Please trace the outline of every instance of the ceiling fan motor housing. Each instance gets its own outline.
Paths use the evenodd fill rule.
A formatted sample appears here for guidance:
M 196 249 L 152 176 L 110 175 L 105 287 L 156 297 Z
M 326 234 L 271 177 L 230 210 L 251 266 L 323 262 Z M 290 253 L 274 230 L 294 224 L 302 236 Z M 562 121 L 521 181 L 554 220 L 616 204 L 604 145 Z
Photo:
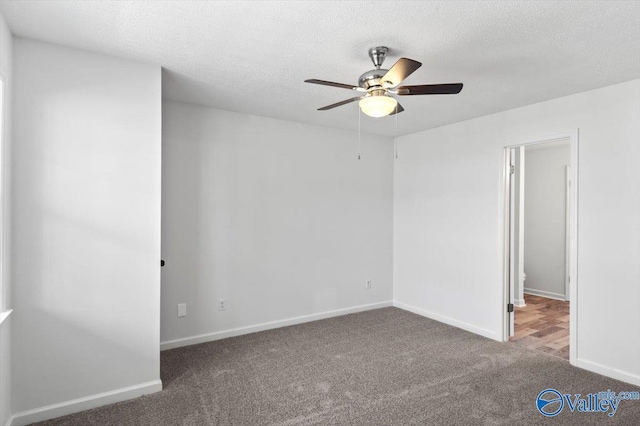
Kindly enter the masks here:
M 358 83 L 360 87 L 367 89 L 378 86 L 381 86 L 380 79 L 386 74 L 388 70 L 384 69 L 375 69 L 366 72 L 359 77 Z

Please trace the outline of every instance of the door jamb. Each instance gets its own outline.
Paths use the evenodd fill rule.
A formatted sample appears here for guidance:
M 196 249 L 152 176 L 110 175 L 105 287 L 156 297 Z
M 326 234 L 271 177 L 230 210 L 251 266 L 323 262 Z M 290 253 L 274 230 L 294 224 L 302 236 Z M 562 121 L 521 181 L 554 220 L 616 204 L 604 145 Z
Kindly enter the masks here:
M 565 168 L 565 189 L 566 193 L 565 210 L 565 263 L 565 288 L 564 292 L 565 296 L 565 301 L 571 301 L 570 280 L 571 273 L 570 268 L 571 228 L 571 204 L 570 206 L 571 195 L 573 191 L 572 185 L 571 166 L 567 165 Z
M 570 211 L 569 246 L 570 305 L 570 364 L 576 365 L 578 354 L 577 340 L 578 330 L 577 318 L 578 308 L 578 237 L 577 233 L 578 225 L 578 199 L 579 185 L 578 174 L 579 130 L 573 130 L 527 140 L 519 143 L 505 145 L 503 149 L 503 187 L 501 215 L 503 223 L 503 260 L 502 313 L 502 341 L 509 341 L 509 316 L 506 307 L 509 302 L 509 246 L 510 242 L 509 227 L 509 193 L 511 177 L 509 170 L 509 149 L 536 144 L 545 144 L 557 141 L 561 139 L 569 139 L 570 145 L 570 170 L 571 190 L 569 202 Z

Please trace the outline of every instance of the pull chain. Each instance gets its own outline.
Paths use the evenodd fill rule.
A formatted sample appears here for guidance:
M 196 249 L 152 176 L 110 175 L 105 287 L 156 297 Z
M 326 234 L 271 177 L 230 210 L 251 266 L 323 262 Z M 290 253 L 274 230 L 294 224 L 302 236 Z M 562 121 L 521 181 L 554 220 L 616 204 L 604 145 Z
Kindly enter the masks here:
M 359 107 L 358 110 L 358 152 L 357 159 L 360 160 L 361 158 L 361 111 Z

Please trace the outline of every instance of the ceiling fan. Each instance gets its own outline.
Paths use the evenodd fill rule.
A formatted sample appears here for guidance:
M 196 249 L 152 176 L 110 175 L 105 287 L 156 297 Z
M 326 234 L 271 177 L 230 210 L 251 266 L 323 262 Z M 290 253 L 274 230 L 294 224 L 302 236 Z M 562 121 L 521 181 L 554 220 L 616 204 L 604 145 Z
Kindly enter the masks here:
M 422 64 L 414 60 L 406 58 L 400 58 L 389 70 L 381 68 L 389 49 L 383 46 L 370 48 L 368 54 L 376 68 L 366 72 L 359 77 L 358 86 L 315 79 L 309 79 L 304 82 L 353 90 L 361 93 L 361 95 L 317 109 L 323 111 L 358 101 L 360 109 L 366 114 L 372 117 L 382 117 L 402 112 L 404 109 L 392 95 L 402 96 L 417 95 L 456 94 L 462 90 L 463 83 L 399 86 L 406 78 L 419 68 Z

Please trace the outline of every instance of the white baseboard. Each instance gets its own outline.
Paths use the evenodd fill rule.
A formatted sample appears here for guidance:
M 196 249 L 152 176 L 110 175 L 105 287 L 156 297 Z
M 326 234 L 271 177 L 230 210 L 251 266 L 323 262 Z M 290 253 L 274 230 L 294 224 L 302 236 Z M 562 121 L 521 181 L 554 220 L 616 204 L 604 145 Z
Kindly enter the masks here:
M 517 307 L 525 307 L 526 305 L 525 300 L 523 299 L 515 299 L 514 302 L 514 306 Z
M 296 317 L 237 328 L 204 334 L 161 342 L 160 347 L 160 351 L 186 346 L 213 341 L 273 329 L 293 325 L 354 313 L 386 307 L 394 306 L 392 301 L 377 303 L 336 310 Z
M 536 289 L 524 288 L 523 291 L 526 294 L 536 295 L 539 296 L 553 299 L 565 301 L 565 296 L 566 295 L 557 293 L 539 290 Z
M 400 302 L 394 301 L 393 306 L 446 324 L 483 336 L 496 341 L 502 341 L 501 335 L 493 331 L 451 318 L 409 305 Z
M 157 392 L 162 391 L 162 382 L 158 380 L 153 381 L 98 394 L 46 406 L 17 413 L 12 416 L 7 424 L 10 426 L 22 426 L 37 422 L 55 418 L 122 401 Z
M 640 375 L 637 375 L 627 372 L 590 361 L 578 358 L 576 361 L 576 366 L 599 374 L 635 385 L 640 387 Z M 617 392 L 627 389 L 618 389 L 620 390 L 614 390 Z

